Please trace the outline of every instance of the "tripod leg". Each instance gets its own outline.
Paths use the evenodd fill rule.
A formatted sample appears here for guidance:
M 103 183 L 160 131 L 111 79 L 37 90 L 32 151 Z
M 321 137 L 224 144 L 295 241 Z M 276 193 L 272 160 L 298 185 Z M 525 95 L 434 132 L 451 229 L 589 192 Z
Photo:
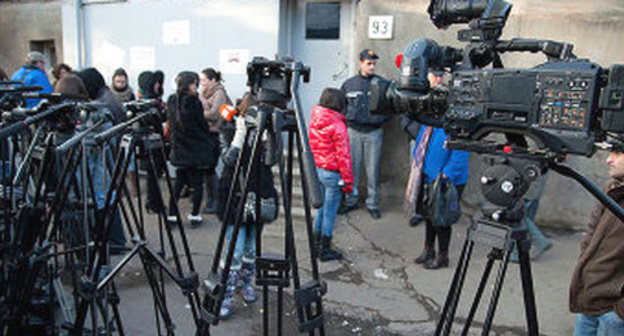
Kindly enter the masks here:
M 529 248 L 530 246 L 527 240 L 526 233 L 524 233 L 523 238 L 515 241 L 518 247 L 519 264 L 520 269 L 524 300 L 528 331 L 528 336 L 535 336 L 539 335 L 539 331 L 534 292 L 532 277 L 529 254 Z
M 506 272 L 509 262 L 511 252 L 510 248 L 504 251 L 502 263 L 499 266 L 499 268 L 495 284 L 490 302 L 484 323 L 481 335 L 484 336 L 490 335 L 489 334 L 496 310 L 496 309 L 502 288 Z
M 467 336 L 475 314 L 482 296 L 484 290 L 490 275 L 495 259 L 493 253 L 500 253 L 493 250 L 488 257 L 488 261 L 480 282 L 467 318 L 462 332 L 462 336 Z
M 437 325 L 435 333 L 436 336 L 447 335 L 450 333 L 457 305 L 460 297 L 463 284 L 470 260 L 474 244 L 467 236 L 463 246 L 448 294 Z

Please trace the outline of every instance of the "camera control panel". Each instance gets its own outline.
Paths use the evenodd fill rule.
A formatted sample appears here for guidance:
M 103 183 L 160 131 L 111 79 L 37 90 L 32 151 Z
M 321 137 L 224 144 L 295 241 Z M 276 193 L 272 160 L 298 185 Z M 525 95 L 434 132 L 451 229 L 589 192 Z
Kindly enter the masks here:
M 536 88 L 538 96 L 538 120 L 539 126 L 558 129 L 581 130 L 587 130 L 589 126 L 590 115 L 594 99 L 595 87 L 595 74 L 577 73 L 545 72 L 547 73 L 539 73 L 536 77 Z

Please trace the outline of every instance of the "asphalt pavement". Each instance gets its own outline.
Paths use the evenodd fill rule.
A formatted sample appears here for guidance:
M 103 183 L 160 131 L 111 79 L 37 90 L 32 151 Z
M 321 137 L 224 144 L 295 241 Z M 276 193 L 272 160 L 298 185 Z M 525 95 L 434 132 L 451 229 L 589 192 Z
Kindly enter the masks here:
M 444 303 L 471 220 L 471 208 L 453 228 L 450 256 L 450 267 L 438 270 L 427 270 L 413 262 L 422 250 L 425 226 L 409 227 L 399 199 L 386 198 L 381 203 L 382 219 L 374 220 L 363 207 L 337 218 L 334 244 L 345 256 L 345 260 L 319 263 L 322 280 L 327 281 L 328 291 L 324 298 L 326 335 L 432 335 Z M 540 334 L 554 336 L 572 334 L 574 317 L 567 309 L 569 280 L 578 254 L 583 232 L 562 232 L 546 231 L 553 243 L 553 247 L 538 259 L 531 263 Z M 153 299 L 139 258 L 134 258 L 123 269 L 115 280 L 121 299 L 120 309 L 126 335 L 155 335 L 157 322 L 154 317 Z M 505 277 L 498 306 L 495 313 L 491 335 L 527 335 L 521 282 L 518 264 L 510 264 Z M 195 267 L 201 278 L 206 276 L 211 265 L 220 228 L 220 224 L 215 216 L 206 214 L 204 224 L 194 230 L 185 222 L 185 230 Z M 237 299 L 233 317 L 210 328 L 212 335 L 261 335 L 263 330 L 262 313 L 262 295 L 254 304 L 244 304 L 241 298 Z M 477 244 L 471 259 L 452 334 L 460 334 L 491 249 Z M 171 281 L 166 281 L 167 305 L 176 326 L 176 335 L 194 335 L 195 328 L 188 301 Z M 304 221 L 298 219 L 295 224 L 295 244 L 302 282 L 311 279 L 310 257 Z M 263 234 L 263 251 L 281 252 L 284 247 L 284 222 L 281 216 L 277 221 L 265 227 Z M 298 335 L 296 310 L 293 306 L 293 294 L 291 286 L 285 290 L 283 325 L 283 335 Z M 495 270 L 491 275 L 469 335 L 480 334 L 496 274 Z M 159 247 L 157 215 L 146 215 L 146 228 L 150 246 Z M 273 315 L 277 307 L 277 294 L 272 290 L 269 295 L 269 309 Z M 277 335 L 276 316 L 270 315 L 270 335 Z M 190 199 L 183 199 L 180 203 L 182 213 L 186 214 L 190 207 Z M 167 252 L 167 260 L 172 264 L 171 253 Z

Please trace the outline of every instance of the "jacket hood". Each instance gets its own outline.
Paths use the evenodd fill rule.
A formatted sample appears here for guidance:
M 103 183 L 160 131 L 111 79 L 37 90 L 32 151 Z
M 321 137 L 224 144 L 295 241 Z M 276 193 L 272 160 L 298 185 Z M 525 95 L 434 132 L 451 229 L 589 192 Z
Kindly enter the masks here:
M 346 122 L 346 118 L 343 114 L 320 105 L 314 105 L 312 109 L 311 119 L 310 123 L 310 127 L 318 128 L 322 128 L 332 124 L 337 121 Z
M 89 95 L 90 99 L 95 100 L 99 96 L 102 89 L 106 87 L 106 84 L 104 78 L 98 70 L 94 68 L 87 68 L 77 73 L 78 76 L 82 81 Z

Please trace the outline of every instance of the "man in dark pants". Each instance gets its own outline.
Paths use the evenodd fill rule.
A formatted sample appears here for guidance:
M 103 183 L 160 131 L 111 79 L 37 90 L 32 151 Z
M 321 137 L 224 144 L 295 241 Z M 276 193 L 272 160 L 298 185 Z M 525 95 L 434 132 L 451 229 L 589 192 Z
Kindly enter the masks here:
M 383 138 L 383 132 L 382 125 L 391 117 L 387 115 L 373 115 L 370 110 L 371 90 L 372 81 L 387 82 L 384 78 L 374 74 L 378 57 L 371 49 L 363 49 L 359 56 L 359 73 L 345 81 L 341 87 L 347 98 L 346 115 L 351 152 L 354 180 L 354 185 L 358 186 L 360 182 L 362 163 L 365 167 L 367 176 L 367 191 L 366 206 L 373 219 L 379 219 L 381 215 L 379 204 L 380 187 L 379 183 L 380 161 Z M 357 208 L 358 195 L 349 194 L 345 196 L 344 202 L 337 213 L 344 214 Z
M 600 202 L 591 214 L 590 221 L 587 234 L 581 244 L 581 253 L 573 274 L 570 289 L 569 307 L 571 312 L 577 313 L 574 336 L 607 336 L 624 335 L 624 229 L 624 223 L 619 219 Z M 610 141 L 612 145 L 611 152 L 606 161 L 608 166 L 611 179 L 603 189 L 609 196 L 621 206 L 624 206 L 624 136 L 617 136 Z

